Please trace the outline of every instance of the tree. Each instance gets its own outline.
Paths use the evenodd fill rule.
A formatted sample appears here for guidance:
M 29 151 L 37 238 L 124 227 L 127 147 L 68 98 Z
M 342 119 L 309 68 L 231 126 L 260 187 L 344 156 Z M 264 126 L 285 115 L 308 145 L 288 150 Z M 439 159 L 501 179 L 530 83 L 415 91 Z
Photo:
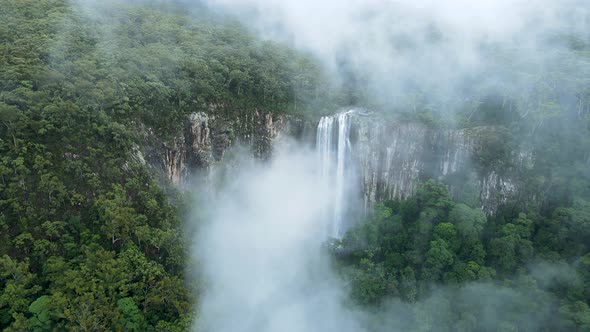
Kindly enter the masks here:
M 533 254 L 534 249 L 532 243 L 529 239 L 532 231 L 532 221 L 527 218 L 526 214 L 522 213 L 513 222 L 501 226 L 499 233 L 499 237 L 491 240 L 489 252 L 496 262 L 502 271 L 507 272 L 513 271 L 519 263 L 525 263 Z
M 41 287 L 35 282 L 35 275 L 31 273 L 27 262 L 19 262 L 14 260 L 5 254 L 0 259 L 0 291 L 0 316 L 1 322 L 5 327 L 13 323 L 18 323 L 21 327 L 28 326 L 23 320 L 24 316 L 28 311 L 29 305 L 33 300 L 34 296 L 41 291 Z
M 466 242 L 474 242 L 478 240 L 482 234 L 485 225 L 487 221 L 485 213 L 480 209 L 473 209 L 463 204 L 458 204 L 454 206 L 449 215 L 450 222 L 456 225 L 457 229 Z
M 426 268 L 427 278 L 433 281 L 440 280 L 444 271 L 453 264 L 455 258 L 453 253 L 450 249 L 447 243 L 443 239 L 439 239 L 430 242 L 430 248 L 427 253 L 426 264 Z
M 145 320 L 141 312 L 135 303 L 132 298 L 127 297 L 117 300 L 117 307 L 122 315 L 122 319 L 117 323 L 126 331 L 144 331 L 146 328 Z
M 51 305 L 51 296 L 43 295 L 31 303 L 29 307 L 29 312 L 33 315 L 29 320 L 29 324 L 34 331 L 47 331 L 51 329 L 51 319 L 50 315 Z

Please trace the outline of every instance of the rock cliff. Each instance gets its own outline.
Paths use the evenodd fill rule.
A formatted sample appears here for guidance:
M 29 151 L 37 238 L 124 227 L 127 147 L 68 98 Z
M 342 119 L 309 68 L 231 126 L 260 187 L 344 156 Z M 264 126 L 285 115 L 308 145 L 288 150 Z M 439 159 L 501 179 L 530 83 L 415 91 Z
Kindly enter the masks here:
M 415 192 L 420 182 L 430 178 L 438 179 L 448 184 L 453 195 L 458 198 L 480 205 L 487 213 L 492 213 L 501 205 L 517 194 L 520 185 L 518 175 L 521 170 L 532 166 L 532 155 L 523 148 L 515 145 L 508 130 L 502 127 L 479 127 L 455 130 L 430 128 L 422 123 L 402 121 L 385 121 L 379 117 L 356 116 L 353 120 L 355 127 L 353 146 L 353 156 L 357 160 L 358 174 L 365 208 L 377 201 L 407 198 Z
M 487 213 L 492 213 L 501 205 L 517 195 L 521 186 L 518 175 L 523 169 L 532 167 L 533 157 L 525 148 L 515 145 L 508 130 L 502 127 L 479 127 L 464 129 L 447 129 L 433 128 L 418 122 L 393 120 L 376 115 L 354 114 L 351 120 L 350 140 L 354 171 L 364 206 L 368 208 L 378 201 L 407 198 L 415 192 L 420 182 L 432 178 L 445 182 L 455 197 L 482 207 Z M 147 144 L 144 153 L 146 161 L 161 172 L 169 181 L 184 190 L 191 176 L 199 172 L 207 174 L 214 164 L 222 160 L 230 147 L 240 144 L 249 149 L 255 157 L 264 159 L 271 155 L 274 141 L 281 136 L 290 135 L 302 140 L 313 141 L 317 124 L 286 115 L 279 115 L 259 110 L 223 112 L 213 106 L 208 112 L 193 113 L 187 118 L 181 133 L 166 141 L 157 140 Z
M 211 107 L 207 112 L 196 112 L 187 117 L 182 130 L 170 139 L 162 140 L 152 137 L 147 132 L 144 147 L 144 151 L 146 162 L 163 174 L 166 179 L 181 189 L 187 189 L 188 182 L 194 174 L 207 174 L 215 164 L 223 159 L 225 154 L 232 146 L 241 145 L 250 151 L 254 157 L 263 159 L 267 158 L 272 154 L 273 141 L 283 135 L 290 135 L 299 136 L 304 122 L 285 115 L 279 115 L 259 110 L 245 111 L 237 110 L 229 112 L 221 107 Z

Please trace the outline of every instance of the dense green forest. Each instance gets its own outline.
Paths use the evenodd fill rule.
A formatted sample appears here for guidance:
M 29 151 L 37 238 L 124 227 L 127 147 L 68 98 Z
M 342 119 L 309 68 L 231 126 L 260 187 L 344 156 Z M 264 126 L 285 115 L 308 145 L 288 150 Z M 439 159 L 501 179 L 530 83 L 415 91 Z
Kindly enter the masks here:
M 217 105 L 245 111 L 257 108 L 303 116 L 320 113 L 360 100 L 352 92 L 333 87 L 314 58 L 272 41 L 259 41 L 238 23 L 199 11 L 187 14 L 181 7 L 125 5 L 93 8 L 92 12 L 67 0 L 0 0 L 0 330 L 13 331 L 187 331 L 197 315 L 199 284 L 186 276 L 188 249 L 182 222 L 189 210 L 189 197 L 167 186 L 137 156 L 143 130 L 164 138 L 176 134 L 188 114 Z M 488 146 L 475 156 L 476 169 L 512 167 L 505 162 L 512 146 L 529 145 L 535 156 L 535 167 L 520 175 L 526 185 L 521 197 L 491 216 L 485 214 L 471 197 L 452 197 L 444 184 L 429 180 L 408 200 L 381 202 L 369 217 L 331 246 L 335 267 L 350 285 L 350 302 L 376 313 L 393 300 L 410 305 L 434 298 L 445 307 L 437 317 L 424 317 L 425 307 L 409 306 L 407 324 L 394 327 L 403 330 L 428 330 L 434 327 L 448 331 L 590 330 L 590 95 L 585 67 L 574 76 L 544 77 L 527 98 L 504 91 L 498 96 L 478 96 L 478 100 L 458 111 L 453 121 L 464 127 L 491 125 L 503 127 L 502 137 L 490 137 Z M 467 283 L 512 290 L 496 306 L 508 303 L 507 314 L 493 325 L 477 319 L 485 309 L 469 301 L 490 291 L 459 296 Z M 429 102 L 416 97 L 411 118 L 438 127 L 444 122 Z M 573 39 L 568 47 L 589 59 L 588 44 Z
M 515 174 L 520 182 L 519 194 L 490 215 L 483 211 L 476 193 L 467 185 L 450 194 L 449 188 L 460 183 L 469 183 L 468 174 L 456 174 L 441 181 L 427 180 L 414 195 L 406 200 L 382 202 L 375 207 L 370 216 L 351 229 L 343 239 L 331 243 L 330 249 L 335 260 L 334 265 L 350 288 L 350 301 L 372 312 L 376 331 L 383 331 L 383 324 L 392 330 L 431 331 L 590 331 L 590 117 L 588 75 L 590 56 L 587 37 L 580 38 L 563 38 L 559 59 L 548 68 L 537 69 L 536 76 L 529 75 L 529 91 L 502 91 L 501 86 L 484 95 L 473 92 L 474 100 L 465 103 L 454 112 L 454 121 L 462 128 L 495 128 L 488 133 L 481 132 L 482 144 L 471 158 L 474 173 L 481 174 L 492 171 L 502 174 Z M 431 104 L 427 98 L 416 98 L 416 107 L 407 112 L 396 115 L 403 121 L 419 121 L 430 127 L 446 126 L 447 118 L 431 109 L 441 105 Z M 514 156 L 529 150 L 535 162 L 524 168 L 514 165 Z M 517 72 L 514 76 L 529 74 Z
M 243 109 L 258 107 L 276 111 L 300 111 L 322 100 L 316 87 L 323 84 L 312 59 L 276 44 L 257 41 L 236 23 L 224 22 L 203 14 L 197 19 L 175 7 L 158 8 L 134 5 L 98 6 L 90 11 L 67 0 L 7 0 L 0 3 L 0 330 L 17 331 L 61 329 L 86 331 L 101 330 L 188 330 L 196 285 L 186 285 L 184 267 L 187 249 L 183 240 L 181 220 L 186 200 L 182 195 L 161 187 L 158 180 L 137 157 L 137 145 L 145 127 L 164 138 L 174 134 L 187 114 L 221 103 Z
M 344 239 L 332 244 L 338 270 L 350 284 L 352 300 L 360 305 L 375 309 L 386 304 L 393 298 L 412 304 L 404 313 L 405 321 L 391 322 L 391 328 L 403 330 L 470 331 L 586 331 L 590 329 L 590 218 L 590 203 L 578 197 L 571 205 L 558 207 L 549 211 L 523 210 L 513 206 L 488 219 L 481 209 L 452 200 L 446 186 L 429 180 L 409 200 L 386 202 L 377 206 L 371 218 L 348 232 Z M 383 314 L 374 319 L 384 319 Z

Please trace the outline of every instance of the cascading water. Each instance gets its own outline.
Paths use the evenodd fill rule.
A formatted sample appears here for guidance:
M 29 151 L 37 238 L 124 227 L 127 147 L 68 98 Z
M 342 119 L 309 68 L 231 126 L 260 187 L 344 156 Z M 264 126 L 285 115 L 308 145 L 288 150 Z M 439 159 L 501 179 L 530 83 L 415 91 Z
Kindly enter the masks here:
M 350 171 L 349 167 L 350 163 L 350 116 L 353 111 L 349 111 L 332 116 L 322 117 L 318 125 L 316 140 L 316 147 L 319 159 L 321 177 L 332 190 L 333 195 L 327 216 L 330 220 L 328 232 L 328 236 L 334 238 L 340 238 L 344 232 L 345 218 L 347 210 L 348 190 L 349 177 Z

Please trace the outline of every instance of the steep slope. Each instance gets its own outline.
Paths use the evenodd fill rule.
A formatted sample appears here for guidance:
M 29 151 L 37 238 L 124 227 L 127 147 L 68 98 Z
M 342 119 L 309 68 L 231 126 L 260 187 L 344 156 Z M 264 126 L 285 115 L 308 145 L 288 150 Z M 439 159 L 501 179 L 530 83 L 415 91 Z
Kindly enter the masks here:
M 312 60 L 278 44 L 258 41 L 237 24 L 215 19 L 202 12 L 197 19 L 173 5 L 169 6 L 58 0 L 25 1 L 4 1 L 0 7 L 0 330 L 147 330 L 174 331 L 187 329 L 194 310 L 192 302 L 199 287 L 185 282 L 187 250 L 182 220 L 186 213 L 185 198 L 145 165 L 145 159 L 153 160 L 152 148 L 163 153 L 157 165 L 170 165 L 169 179 L 179 179 L 184 163 L 204 167 L 213 159 L 220 158 L 224 150 L 235 137 L 249 138 L 257 144 L 257 154 L 265 154 L 266 140 L 281 122 L 274 114 L 279 111 L 302 111 L 305 104 L 300 98 L 314 99 L 305 93 L 294 95 L 295 84 L 315 84 L 319 78 Z M 196 155 L 187 161 L 174 145 L 184 144 L 177 134 L 186 128 L 190 134 L 185 142 Z M 228 131 L 227 119 L 236 119 L 236 133 Z M 222 103 L 226 106 L 221 112 L 211 111 L 208 106 Z M 258 123 L 267 128 L 261 136 L 252 132 Z M 184 122 L 191 115 L 192 123 Z

